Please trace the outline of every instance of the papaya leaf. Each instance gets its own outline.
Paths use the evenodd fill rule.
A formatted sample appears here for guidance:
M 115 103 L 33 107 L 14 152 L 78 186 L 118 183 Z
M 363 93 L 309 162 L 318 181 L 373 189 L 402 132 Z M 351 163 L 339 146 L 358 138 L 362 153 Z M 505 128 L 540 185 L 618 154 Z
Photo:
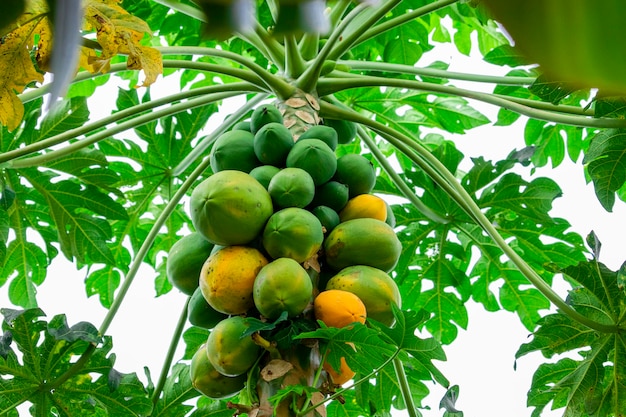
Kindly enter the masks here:
M 344 401 L 333 401 L 328 404 L 327 409 L 327 417 L 352 417 L 356 416 L 367 415 L 357 402 L 354 392 L 350 391 L 346 391 L 342 396 Z
M 626 97 L 619 96 L 606 95 L 599 91 L 594 102 L 594 117 L 598 118 L 603 117 L 622 117 L 626 116 Z
M 588 150 L 584 157 L 583 162 L 587 166 L 587 171 L 593 182 L 596 195 L 599 201 L 606 210 L 611 212 L 615 201 L 615 194 L 626 182 L 626 132 L 620 129 L 607 129 L 600 131 L 591 138 Z
M 492 49 L 483 56 L 483 60 L 488 63 L 495 65 L 515 67 L 530 64 L 520 51 L 510 45 L 505 44 Z
M 47 138 L 64 132 L 68 130 L 82 126 L 89 120 L 89 111 L 87 105 L 86 97 L 75 97 L 68 100 L 64 100 L 57 104 L 58 108 L 51 112 L 47 113 L 42 122 L 41 127 L 38 133 L 40 139 Z
M 41 319 L 44 315 L 43 311 L 36 309 L 18 310 L 1 309 L 4 316 L 3 330 L 12 332 L 12 343 L 21 353 L 20 359 L 11 351 L 6 357 L 0 357 L 0 370 L 11 378 L 1 380 L 3 395 L 0 399 L 0 410 L 4 412 L 26 401 L 32 402 L 35 415 L 52 415 L 53 411 L 61 409 L 68 415 L 100 415 L 104 412 L 109 415 L 128 416 L 142 416 L 150 412 L 152 405 L 143 386 L 135 374 L 122 374 L 113 369 L 114 355 L 109 353 L 112 347 L 111 339 L 107 336 L 98 347 L 94 341 L 101 341 L 95 326 L 83 322 L 68 327 L 64 316 L 55 316 L 48 323 Z M 84 367 L 65 379 L 80 355 L 92 349 Z
M 185 343 L 185 349 L 183 359 L 191 360 L 193 356 L 202 344 L 206 343 L 209 334 L 209 330 L 194 326 L 190 326 L 183 334 L 183 339 Z
M 564 407 L 566 415 L 578 416 L 589 415 L 619 415 L 625 411 L 626 385 L 624 381 L 626 369 L 626 345 L 622 333 L 599 333 L 590 329 L 561 313 L 547 315 L 539 320 L 531 342 L 521 345 L 516 354 L 517 359 L 531 352 L 540 351 L 546 359 L 566 353 L 578 353 L 577 358 L 566 358 L 553 363 L 541 364 L 535 373 L 528 397 L 528 404 L 534 407 L 533 416 L 539 416 L 547 404 L 552 401 L 554 409 Z M 624 312 L 623 294 L 620 290 L 616 274 L 595 260 L 566 268 L 562 271 L 581 285 L 569 291 L 568 302 L 578 311 L 591 319 L 608 324 L 619 324 L 619 320 L 623 320 Z
M 562 99 L 563 99 L 572 93 L 575 89 L 563 82 L 548 79 L 545 75 L 538 76 L 529 88 L 530 91 L 542 99 L 556 105 L 560 103 Z
M 463 417 L 463 412 L 456 409 L 456 402 L 459 396 L 460 389 L 458 385 L 454 385 L 447 390 L 439 405 L 439 409 L 445 409 L 443 416 L 446 417 Z
M 183 363 L 176 363 L 173 367 L 168 376 L 164 385 L 162 394 L 156 403 L 152 412 L 151 416 L 156 417 L 176 417 L 185 415 L 194 407 L 184 403 L 189 400 L 198 397 L 200 394 L 192 385 L 190 373 L 190 366 Z

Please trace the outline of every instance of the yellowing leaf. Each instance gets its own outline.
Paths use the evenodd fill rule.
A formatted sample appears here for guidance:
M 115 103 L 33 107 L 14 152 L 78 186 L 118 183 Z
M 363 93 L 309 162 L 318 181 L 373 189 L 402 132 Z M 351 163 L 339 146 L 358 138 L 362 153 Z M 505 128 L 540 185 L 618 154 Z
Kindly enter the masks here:
M 162 72 L 162 61 L 161 54 L 154 48 L 143 46 L 140 43 L 146 33 L 151 33 L 150 29 L 144 21 L 130 14 L 120 7 L 117 0 L 88 0 L 85 7 L 86 23 L 87 28 L 95 30 L 98 42 L 102 48 L 102 53 L 98 56 L 92 55 L 86 57 L 86 61 L 93 71 L 106 73 L 110 65 L 110 59 L 117 54 L 125 54 L 129 56 L 127 63 L 128 69 L 143 70 L 146 76 L 143 86 L 150 86 Z
M 4 37 L 4 41 L 0 46 L 0 122 L 11 131 L 18 127 L 23 117 L 24 110 L 23 105 L 17 96 L 30 82 L 43 82 L 43 75 L 36 70 L 30 58 L 30 52 L 33 47 L 34 35 L 48 25 L 44 18 L 40 18 L 15 29 Z

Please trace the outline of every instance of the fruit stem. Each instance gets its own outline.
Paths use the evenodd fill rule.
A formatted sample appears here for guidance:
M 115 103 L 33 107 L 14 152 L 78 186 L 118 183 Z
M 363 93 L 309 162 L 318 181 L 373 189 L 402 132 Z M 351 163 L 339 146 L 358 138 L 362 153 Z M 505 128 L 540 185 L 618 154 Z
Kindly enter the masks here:
M 396 374 L 397 381 L 399 385 L 401 393 L 405 403 L 409 417 L 419 417 L 420 415 L 417 409 L 411 392 L 406 373 L 405 374 L 404 366 L 400 358 L 396 356 L 393 360 L 394 369 Z
M 375 37 L 388 30 L 391 30 L 413 20 L 458 2 L 460 0 L 439 0 L 418 8 L 412 11 L 404 13 L 399 16 L 393 18 L 374 26 L 369 26 L 366 32 L 362 34 L 359 38 L 355 40 L 353 46 L 361 43 Z
M 259 93 L 248 101 L 228 117 L 224 122 L 208 135 L 199 140 L 198 144 L 186 155 L 172 171 L 173 176 L 178 176 L 184 172 L 189 166 L 199 158 L 204 155 L 206 151 L 217 138 L 245 116 L 248 112 L 259 104 L 269 96 L 265 93 Z
M 366 71 L 389 72 L 447 79 L 451 79 L 474 82 L 493 83 L 502 85 L 521 86 L 526 86 L 531 84 L 537 79 L 534 77 L 510 76 L 499 76 L 480 74 L 475 74 L 456 72 L 433 68 L 425 68 L 408 65 L 383 62 L 360 61 L 354 60 L 339 60 L 337 64 L 344 64 L 357 71 Z
M 574 320 L 592 329 L 602 333 L 616 333 L 620 328 L 616 325 L 608 325 L 594 321 L 578 312 L 559 296 L 525 260 L 513 250 L 503 238 L 467 192 L 448 169 L 422 145 L 417 141 L 385 125 L 351 110 L 346 110 L 322 101 L 320 113 L 330 111 L 335 116 L 366 125 L 398 148 L 403 148 L 403 153 L 428 173 L 435 171 L 438 175 L 432 178 L 436 183 L 447 191 L 451 198 L 459 204 L 486 232 L 520 271 L 541 293 L 564 313 Z M 408 145 L 409 151 L 405 150 Z
M 414 205 L 417 210 L 429 219 L 437 223 L 445 224 L 450 222 L 450 219 L 435 212 L 425 205 L 411 189 L 407 185 L 393 168 L 386 158 L 379 149 L 374 141 L 360 125 L 358 129 L 359 138 L 364 142 L 379 164 L 406 198 Z
M 372 76 L 361 76 L 353 74 L 340 78 L 324 78 L 319 80 L 317 84 L 317 91 L 320 96 L 324 96 L 348 89 L 363 87 L 378 87 L 399 88 L 453 95 L 477 100 L 516 112 L 530 118 L 568 125 L 595 128 L 621 128 L 626 127 L 626 119 L 593 118 L 577 115 L 557 113 L 557 112 L 532 108 L 526 105 L 517 103 L 513 100 L 492 94 L 432 83 Z
M 188 297 L 183 307 L 169 345 L 166 356 L 164 360 L 158 382 L 152 395 L 152 402 L 155 407 L 156 405 L 167 379 L 172 362 L 185 326 L 187 321 L 188 305 L 191 297 Z
M 242 92 L 230 91 L 208 94 L 172 105 L 168 107 L 145 114 L 137 116 L 125 122 L 120 123 L 109 128 L 72 143 L 60 149 L 48 152 L 41 155 L 15 160 L 10 162 L 7 167 L 16 169 L 44 165 L 54 160 L 68 155 L 102 140 L 111 138 L 112 135 L 128 130 L 157 119 L 175 114 L 186 110 L 205 105 L 238 95 Z M 229 86 L 223 86 L 222 90 L 230 90 Z M 34 146 L 27 151 L 33 152 Z M 2 159 L 7 158 L 3 154 Z
M 306 64 L 301 54 L 295 38 L 293 34 L 288 34 L 284 36 L 285 52 L 285 73 L 288 78 L 294 79 L 301 75 L 305 70 Z
M 360 3 L 346 15 L 336 28 L 333 31 L 328 40 L 309 66 L 296 81 L 296 87 L 306 92 L 310 92 L 314 90 L 317 82 L 323 65 L 335 45 L 335 43 L 339 41 L 345 29 L 349 24 L 353 20 L 357 17 L 368 7 L 364 3 Z
M 333 49 L 329 56 L 329 59 L 336 60 L 354 46 L 354 42 L 364 34 L 368 29 L 372 27 L 389 12 L 399 4 L 401 3 L 401 0 L 390 0 L 383 3 L 379 6 L 370 6 L 368 9 L 368 13 L 363 15 L 361 19 L 355 20 L 354 24 L 349 26 L 345 32 L 340 44 L 337 44 Z
M 274 65 L 282 71 L 285 68 L 282 68 L 285 58 L 283 48 L 277 40 L 267 32 L 267 30 L 261 26 L 259 22 L 256 22 L 255 33 L 260 39 L 264 48 L 266 49 L 268 54 L 267 58 L 274 63 Z
M 0 163 L 6 162 L 59 144 L 78 137 L 89 132 L 94 132 L 105 126 L 154 108 L 198 96 L 202 96 L 212 94 L 218 92 L 243 90 L 246 87 L 250 87 L 249 83 L 237 83 L 238 87 L 232 84 L 228 86 L 220 85 L 216 85 L 198 88 L 173 94 L 162 98 L 156 99 L 121 110 L 99 120 L 80 126 L 20 148 L 0 154 Z

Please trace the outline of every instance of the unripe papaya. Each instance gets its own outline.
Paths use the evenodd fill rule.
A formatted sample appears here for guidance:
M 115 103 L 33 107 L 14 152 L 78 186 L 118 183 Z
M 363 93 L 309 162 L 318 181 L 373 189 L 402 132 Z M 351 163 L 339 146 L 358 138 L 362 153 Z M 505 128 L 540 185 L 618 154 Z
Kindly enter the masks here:
M 257 167 L 250 171 L 250 175 L 258 181 L 263 185 L 265 189 L 268 189 L 270 181 L 271 181 L 272 177 L 280 171 L 280 169 L 274 166 L 270 165 L 262 165 Z
M 330 119 L 326 118 L 323 124 L 332 128 L 337 132 L 339 144 L 346 144 L 351 142 L 356 136 L 357 131 L 356 124 L 353 122 L 345 120 L 334 119 Z
M 287 167 L 293 167 L 300 168 L 308 172 L 314 180 L 316 186 L 323 184 L 332 178 L 335 173 L 337 166 L 337 159 L 333 150 L 324 142 L 318 139 L 307 139 L 297 141 L 289 152 L 286 162 Z
M 327 144 L 331 149 L 331 150 L 335 151 L 338 145 L 338 136 L 336 131 L 332 128 L 328 126 L 320 125 L 316 125 L 311 127 L 303 133 L 302 133 L 298 139 L 298 141 L 306 139 L 317 139 L 321 140 Z
M 392 270 L 398 262 L 402 248 L 401 243 L 394 231 L 389 225 L 382 221 L 370 218 L 361 218 L 343 222 L 333 229 L 324 241 L 324 251 L 326 263 L 336 271 L 352 265 L 368 265 L 386 271 Z
M 366 158 L 359 154 L 346 154 L 337 159 L 336 171 L 333 179 L 348 186 L 349 196 L 351 198 L 361 194 L 369 194 L 373 189 L 376 182 L 376 174 L 373 164 Z
M 227 376 L 234 377 L 245 374 L 257 360 L 261 348 L 253 340 L 251 336 L 242 337 L 249 327 L 248 323 L 242 316 L 233 316 L 219 322 L 209 335 L 206 344 L 207 354 L 210 362 L 215 368 L 220 373 Z
M 235 170 L 249 173 L 252 169 L 261 164 L 254 151 L 254 136 L 249 132 L 242 130 L 232 130 L 220 135 L 213 145 L 210 155 L 210 161 L 212 172 L 217 172 L 227 170 Z
M 209 257 L 214 245 L 205 238 L 199 232 L 193 232 L 182 237 L 171 246 L 166 263 L 166 272 L 168 279 L 173 286 L 182 292 L 187 295 L 192 295 L 198 287 L 200 272 L 205 261 Z
M 222 320 L 229 316 L 216 310 L 208 304 L 200 288 L 197 288 L 192 295 L 189 301 L 187 308 L 188 313 L 187 317 L 190 324 L 207 329 L 211 329 Z
M 234 395 L 243 389 L 247 378 L 246 373 L 236 377 L 228 377 L 218 372 L 209 360 L 206 345 L 202 345 L 194 354 L 191 361 L 190 374 L 192 385 L 197 391 L 210 398 L 215 399 L 220 399 L 227 398 Z
M 317 206 L 321 205 L 329 207 L 337 212 L 341 211 L 347 203 L 349 199 L 349 190 L 347 185 L 340 182 L 331 180 L 316 188 L 315 195 L 311 206 Z
M 276 320 L 285 310 L 289 317 L 294 317 L 302 313 L 309 304 L 313 293 L 313 285 L 307 272 L 296 260 L 289 258 L 278 258 L 265 266 L 260 270 L 254 283 L 254 301 L 258 311 L 269 320 Z
M 248 174 L 238 171 L 228 170 L 216 173 L 204 180 L 193 190 L 190 200 L 190 216 L 195 229 L 211 242 L 220 245 L 236 245 L 247 244 L 260 234 L 267 220 L 273 214 L 273 207 L 271 198 L 267 190 L 256 180 Z
M 294 144 L 293 136 L 287 127 L 285 127 L 282 123 L 272 122 L 266 124 L 259 129 L 254 136 L 254 151 L 256 156 L 262 163 L 279 167 L 284 166 L 288 154 Z
M 251 116 L 250 123 L 251 132 L 255 134 L 265 125 L 272 122 L 283 123 L 283 117 L 279 110 L 276 106 L 270 104 L 267 104 L 256 107 Z
M 340 222 L 340 218 L 338 213 L 332 209 L 326 206 L 318 206 L 310 210 L 318 219 L 324 228 L 326 234 L 333 230 Z
M 273 176 L 268 186 L 268 191 L 275 206 L 280 208 L 295 207 L 303 208 L 307 206 L 313 199 L 315 192 L 315 185 L 313 179 L 308 172 L 299 168 L 284 168 Z
M 264 229 L 262 241 L 265 249 L 270 256 L 275 259 L 285 257 L 291 258 L 300 263 L 304 262 L 318 252 L 321 247 L 324 238 L 322 226 L 317 217 L 307 210 L 293 207 L 283 209 L 273 214 L 268 221 Z

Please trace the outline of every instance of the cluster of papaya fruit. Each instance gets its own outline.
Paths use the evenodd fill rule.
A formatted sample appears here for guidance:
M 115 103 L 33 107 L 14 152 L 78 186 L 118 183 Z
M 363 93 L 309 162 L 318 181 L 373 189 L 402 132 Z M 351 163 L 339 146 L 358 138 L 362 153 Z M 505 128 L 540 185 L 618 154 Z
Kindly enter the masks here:
M 401 306 L 399 289 L 389 274 L 400 258 L 401 244 L 393 229 L 395 220 L 388 204 L 372 193 L 376 178 L 375 169 L 367 158 L 359 154 L 335 155 L 338 145 L 353 140 L 356 130 L 347 122 L 326 120 L 324 125 L 313 125 L 296 139 L 284 124 L 281 112 L 273 104 L 256 107 L 249 121 L 241 122 L 215 140 L 210 155 L 212 174 L 195 187 L 190 198 L 190 215 L 195 231 L 183 237 L 172 246 L 167 259 L 167 275 L 174 287 L 191 296 L 188 306 L 188 320 L 193 325 L 210 329 L 208 340 L 192 358 L 191 375 L 193 385 L 203 394 L 212 398 L 224 398 L 236 394 L 245 384 L 248 372 L 266 353 L 248 329 L 250 317 L 270 323 L 286 315 L 289 320 L 308 320 L 316 327 L 318 319 L 330 327 L 343 327 L 356 322 L 365 323 L 366 316 L 389 326 L 393 323 L 392 305 Z M 355 375 L 342 360 L 342 369 L 336 370 L 323 363 L 330 385 L 342 385 Z

